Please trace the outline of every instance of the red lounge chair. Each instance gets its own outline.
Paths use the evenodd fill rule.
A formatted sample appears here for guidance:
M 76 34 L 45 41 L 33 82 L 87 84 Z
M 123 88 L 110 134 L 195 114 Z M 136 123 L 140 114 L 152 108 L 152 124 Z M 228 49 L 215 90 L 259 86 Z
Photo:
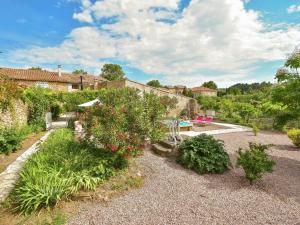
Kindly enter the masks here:
M 203 116 L 199 116 L 194 120 L 189 121 L 192 123 L 205 124 L 206 118 Z
M 209 124 L 213 122 L 213 117 L 210 116 L 206 118 L 205 121 L 206 124 Z

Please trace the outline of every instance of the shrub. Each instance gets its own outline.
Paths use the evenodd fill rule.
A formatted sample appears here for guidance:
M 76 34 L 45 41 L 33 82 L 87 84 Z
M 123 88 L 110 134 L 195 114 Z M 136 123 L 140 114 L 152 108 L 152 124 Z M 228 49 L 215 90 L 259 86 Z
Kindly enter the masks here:
M 186 140 L 179 146 L 179 150 L 180 156 L 179 154 L 178 162 L 185 167 L 194 170 L 199 174 L 210 173 L 222 173 L 231 166 L 230 160 L 228 155 L 224 148 L 224 144 L 222 141 L 214 139 L 214 136 L 203 134 Z
M 241 147 L 238 151 L 237 164 L 237 166 L 242 166 L 245 172 L 245 177 L 249 180 L 251 185 L 256 179 L 261 179 L 264 173 L 268 172 L 272 172 L 274 164 L 276 163 L 272 160 L 269 160 L 266 151 L 269 147 L 269 145 L 265 145 L 253 143 L 249 143 L 249 149 L 245 150 L 241 149 Z
M 12 152 L 15 152 L 20 146 L 23 139 L 25 135 L 19 132 L 18 129 L 14 128 L 7 128 L 5 129 L 0 129 L 0 153 L 3 153 L 8 154 Z
M 292 141 L 295 146 L 300 147 L 300 129 L 291 129 L 293 130 L 288 131 L 288 136 Z
M 144 93 L 144 97 L 140 96 L 138 91 L 130 88 L 124 88 L 122 89 L 115 89 L 103 90 L 100 94 L 100 98 L 103 104 L 92 108 L 91 110 L 86 112 L 87 116 L 87 139 L 93 139 L 93 142 L 97 145 L 104 145 L 105 148 L 112 152 L 116 152 L 122 155 L 135 155 L 141 152 L 146 137 L 152 140 L 158 140 L 163 136 L 162 127 L 160 120 L 166 111 L 166 107 L 161 102 L 159 97 L 153 94 Z
M 252 129 L 254 136 L 257 136 L 258 132 L 260 131 L 258 126 L 255 124 L 253 124 L 252 127 Z
M 62 109 L 59 103 L 57 102 L 56 102 L 52 104 L 50 108 L 50 110 L 52 114 L 52 119 L 56 120 L 56 118 L 57 120 L 62 112 Z
M 39 146 L 40 150 L 28 160 L 20 174 L 20 177 L 12 193 L 11 197 L 16 206 L 16 210 L 24 214 L 30 213 L 44 207 L 53 206 L 62 199 L 74 194 L 82 189 L 93 190 L 97 185 L 115 174 L 116 170 L 124 168 L 127 164 L 127 160 L 115 154 L 99 149 L 92 148 L 74 141 L 74 136 L 73 132 L 67 129 L 60 129 L 51 134 L 47 140 Z

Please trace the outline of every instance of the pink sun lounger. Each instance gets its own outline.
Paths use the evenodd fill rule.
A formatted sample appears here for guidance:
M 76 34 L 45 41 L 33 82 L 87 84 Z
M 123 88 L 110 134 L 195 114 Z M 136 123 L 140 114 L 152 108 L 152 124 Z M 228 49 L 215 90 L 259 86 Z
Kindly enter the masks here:
M 209 124 L 213 122 L 213 117 L 209 116 L 207 117 L 201 116 L 199 116 L 194 120 L 189 121 L 192 123 L 205 124 Z

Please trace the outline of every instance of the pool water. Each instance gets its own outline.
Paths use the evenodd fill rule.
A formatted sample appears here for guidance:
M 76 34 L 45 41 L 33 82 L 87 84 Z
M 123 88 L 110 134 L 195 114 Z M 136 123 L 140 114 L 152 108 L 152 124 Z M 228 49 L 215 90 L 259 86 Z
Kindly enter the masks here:
M 179 124 L 180 127 L 191 126 L 191 123 L 190 123 L 186 121 L 181 121 Z

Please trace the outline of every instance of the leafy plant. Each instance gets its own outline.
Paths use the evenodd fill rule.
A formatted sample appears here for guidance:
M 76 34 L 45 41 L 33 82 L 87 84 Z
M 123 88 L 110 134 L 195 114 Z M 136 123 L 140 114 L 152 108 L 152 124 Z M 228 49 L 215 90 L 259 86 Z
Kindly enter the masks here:
M 92 109 L 86 112 L 87 122 L 87 139 L 93 139 L 93 142 L 97 145 L 103 145 L 110 151 L 122 155 L 135 155 L 142 151 L 144 142 L 146 138 L 151 138 L 151 140 L 159 140 L 163 134 L 160 120 L 168 108 L 161 103 L 161 99 L 157 95 L 144 93 L 144 97 L 140 96 L 137 90 L 128 88 L 124 88 L 122 89 L 114 89 L 104 90 L 100 93 L 100 97 L 103 104 L 92 108 Z
M 269 147 L 269 145 L 265 145 L 253 143 L 249 143 L 249 149 L 245 150 L 244 150 L 240 148 L 237 153 L 238 153 L 237 162 L 236 166 L 242 166 L 245 172 L 245 173 L 246 178 L 250 181 L 250 185 L 254 183 L 252 182 L 258 179 L 261 179 L 264 173 L 268 172 L 272 172 L 276 161 L 270 160 L 269 161 L 266 151 Z
M 116 155 L 101 149 L 93 148 L 74 141 L 74 136 L 73 132 L 67 129 L 60 129 L 51 134 L 47 140 L 39 146 L 40 150 L 28 160 L 20 174 L 20 177 L 12 193 L 11 197 L 15 205 L 16 210 L 24 214 L 28 214 L 41 208 L 53 206 L 58 203 L 61 199 L 67 198 L 82 189 L 94 190 L 97 185 L 115 174 L 115 170 L 123 169 L 127 164 L 126 159 L 122 157 L 118 158 Z
M 300 129 L 293 129 L 289 131 L 288 130 L 288 134 L 287 132 L 289 138 L 290 138 L 295 146 L 300 147 Z
M 214 139 L 214 137 L 206 134 L 201 134 L 201 135 L 185 140 L 179 147 L 179 152 L 180 154 L 178 158 L 178 162 L 185 167 L 194 170 L 199 174 L 210 173 L 222 173 L 226 170 L 231 166 L 230 160 L 228 155 L 224 148 L 224 144 L 222 141 Z
M 255 124 L 253 124 L 252 127 L 252 129 L 254 136 L 258 136 L 257 135 L 260 130 L 259 127 Z
M 3 153 L 8 154 L 12 152 L 15 152 L 20 146 L 25 134 L 23 134 L 16 128 L 7 128 L 5 129 L 0 129 L 0 153 Z

